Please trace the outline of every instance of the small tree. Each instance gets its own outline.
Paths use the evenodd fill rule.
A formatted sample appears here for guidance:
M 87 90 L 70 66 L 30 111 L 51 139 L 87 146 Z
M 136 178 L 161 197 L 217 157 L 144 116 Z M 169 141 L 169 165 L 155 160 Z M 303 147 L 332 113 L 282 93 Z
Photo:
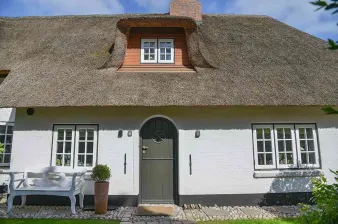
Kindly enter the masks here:
M 317 10 L 323 9 L 329 11 L 333 11 L 332 14 L 334 14 L 338 13 L 338 0 L 332 0 L 329 2 L 326 0 L 317 0 L 313 2 L 309 2 L 312 4 L 319 7 Z M 329 49 L 333 50 L 337 50 L 338 48 L 338 41 L 335 42 L 334 40 L 330 39 L 328 41 L 329 45 Z
M 316 203 L 317 207 L 316 208 L 312 208 L 308 205 L 301 204 L 301 210 L 303 214 L 301 218 L 302 222 L 308 224 L 337 224 L 338 222 L 338 171 L 334 172 L 335 171 L 330 170 L 335 176 L 336 183 L 328 184 L 327 180 L 324 175 L 318 178 L 312 178 L 313 188 L 313 196 L 312 201 Z
M 4 144 L 0 142 L 0 160 L 2 160 L 2 158 L 4 151 Z

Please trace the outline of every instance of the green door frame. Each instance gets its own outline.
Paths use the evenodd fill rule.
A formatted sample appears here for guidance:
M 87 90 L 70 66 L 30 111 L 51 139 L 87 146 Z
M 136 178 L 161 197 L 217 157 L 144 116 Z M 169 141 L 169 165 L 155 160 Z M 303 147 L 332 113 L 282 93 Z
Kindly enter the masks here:
M 162 119 L 172 124 L 175 129 L 176 132 L 174 138 L 174 154 L 175 158 L 174 169 L 174 182 L 173 180 L 174 188 L 174 203 L 175 205 L 179 205 L 179 149 L 178 145 L 179 141 L 179 134 L 177 126 L 173 120 L 168 117 L 160 115 L 156 115 L 148 118 L 143 121 L 140 128 L 139 133 L 139 187 L 138 204 L 142 204 L 142 180 L 141 176 L 142 166 L 142 138 L 143 128 L 150 122 L 156 119 Z

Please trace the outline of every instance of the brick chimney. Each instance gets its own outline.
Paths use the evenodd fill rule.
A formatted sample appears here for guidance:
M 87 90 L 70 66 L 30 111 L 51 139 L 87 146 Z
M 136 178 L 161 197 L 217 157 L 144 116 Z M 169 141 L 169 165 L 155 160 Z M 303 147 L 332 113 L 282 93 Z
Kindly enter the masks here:
M 177 16 L 186 16 L 191 17 L 197 21 L 202 21 L 202 8 L 201 3 L 196 0 L 173 0 L 170 4 L 170 15 Z

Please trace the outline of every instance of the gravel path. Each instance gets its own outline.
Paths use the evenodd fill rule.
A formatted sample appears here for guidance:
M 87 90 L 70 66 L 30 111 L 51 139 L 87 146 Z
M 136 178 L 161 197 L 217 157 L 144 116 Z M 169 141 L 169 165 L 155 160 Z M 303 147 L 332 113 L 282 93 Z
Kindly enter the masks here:
M 239 206 L 231 207 L 227 206 L 221 207 L 216 206 L 214 207 L 191 206 L 183 208 L 176 206 L 175 207 L 174 217 L 144 216 L 135 216 L 136 208 L 134 207 L 119 207 L 118 209 L 111 211 L 104 215 L 97 215 L 92 211 L 83 211 L 77 207 L 77 215 L 71 215 L 69 207 L 59 206 L 27 206 L 23 208 L 19 208 L 19 206 L 15 206 L 12 212 L 8 214 L 5 205 L 0 205 L 0 218 L 47 218 L 70 219 L 102 219 L 109 220 L 116 219 L 121 220 L 121 223 L 137 223 L 141 224 L 152 223 L 159 223 L 163 224 L 168 223 L 179 223 L 184 224 L 194 223 L 197 221 L 222 220 L 247 219 L 265 219 L 286 218 L 297 217 L 300 215 L 298 206 L 273 206 L 269 207 L 247 206 Z

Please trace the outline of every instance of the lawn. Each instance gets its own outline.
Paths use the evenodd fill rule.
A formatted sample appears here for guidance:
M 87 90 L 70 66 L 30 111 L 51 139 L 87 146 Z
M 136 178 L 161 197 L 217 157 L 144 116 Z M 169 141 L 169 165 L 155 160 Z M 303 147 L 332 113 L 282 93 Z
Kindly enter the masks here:
M 119 224 L 120 222 L 121 221 L 108 220 L 110 221 L 96 220 L 64 220 L 46 219 L 0 219 L 0 223 L 3 224 Z
M 201 222 L 197 222 L 200 224 L 300 224 L 300 222 L 298 220 L 294 219 L 285 219 L 283 220 L 242 220 L 224 221 L 217 221 Z

